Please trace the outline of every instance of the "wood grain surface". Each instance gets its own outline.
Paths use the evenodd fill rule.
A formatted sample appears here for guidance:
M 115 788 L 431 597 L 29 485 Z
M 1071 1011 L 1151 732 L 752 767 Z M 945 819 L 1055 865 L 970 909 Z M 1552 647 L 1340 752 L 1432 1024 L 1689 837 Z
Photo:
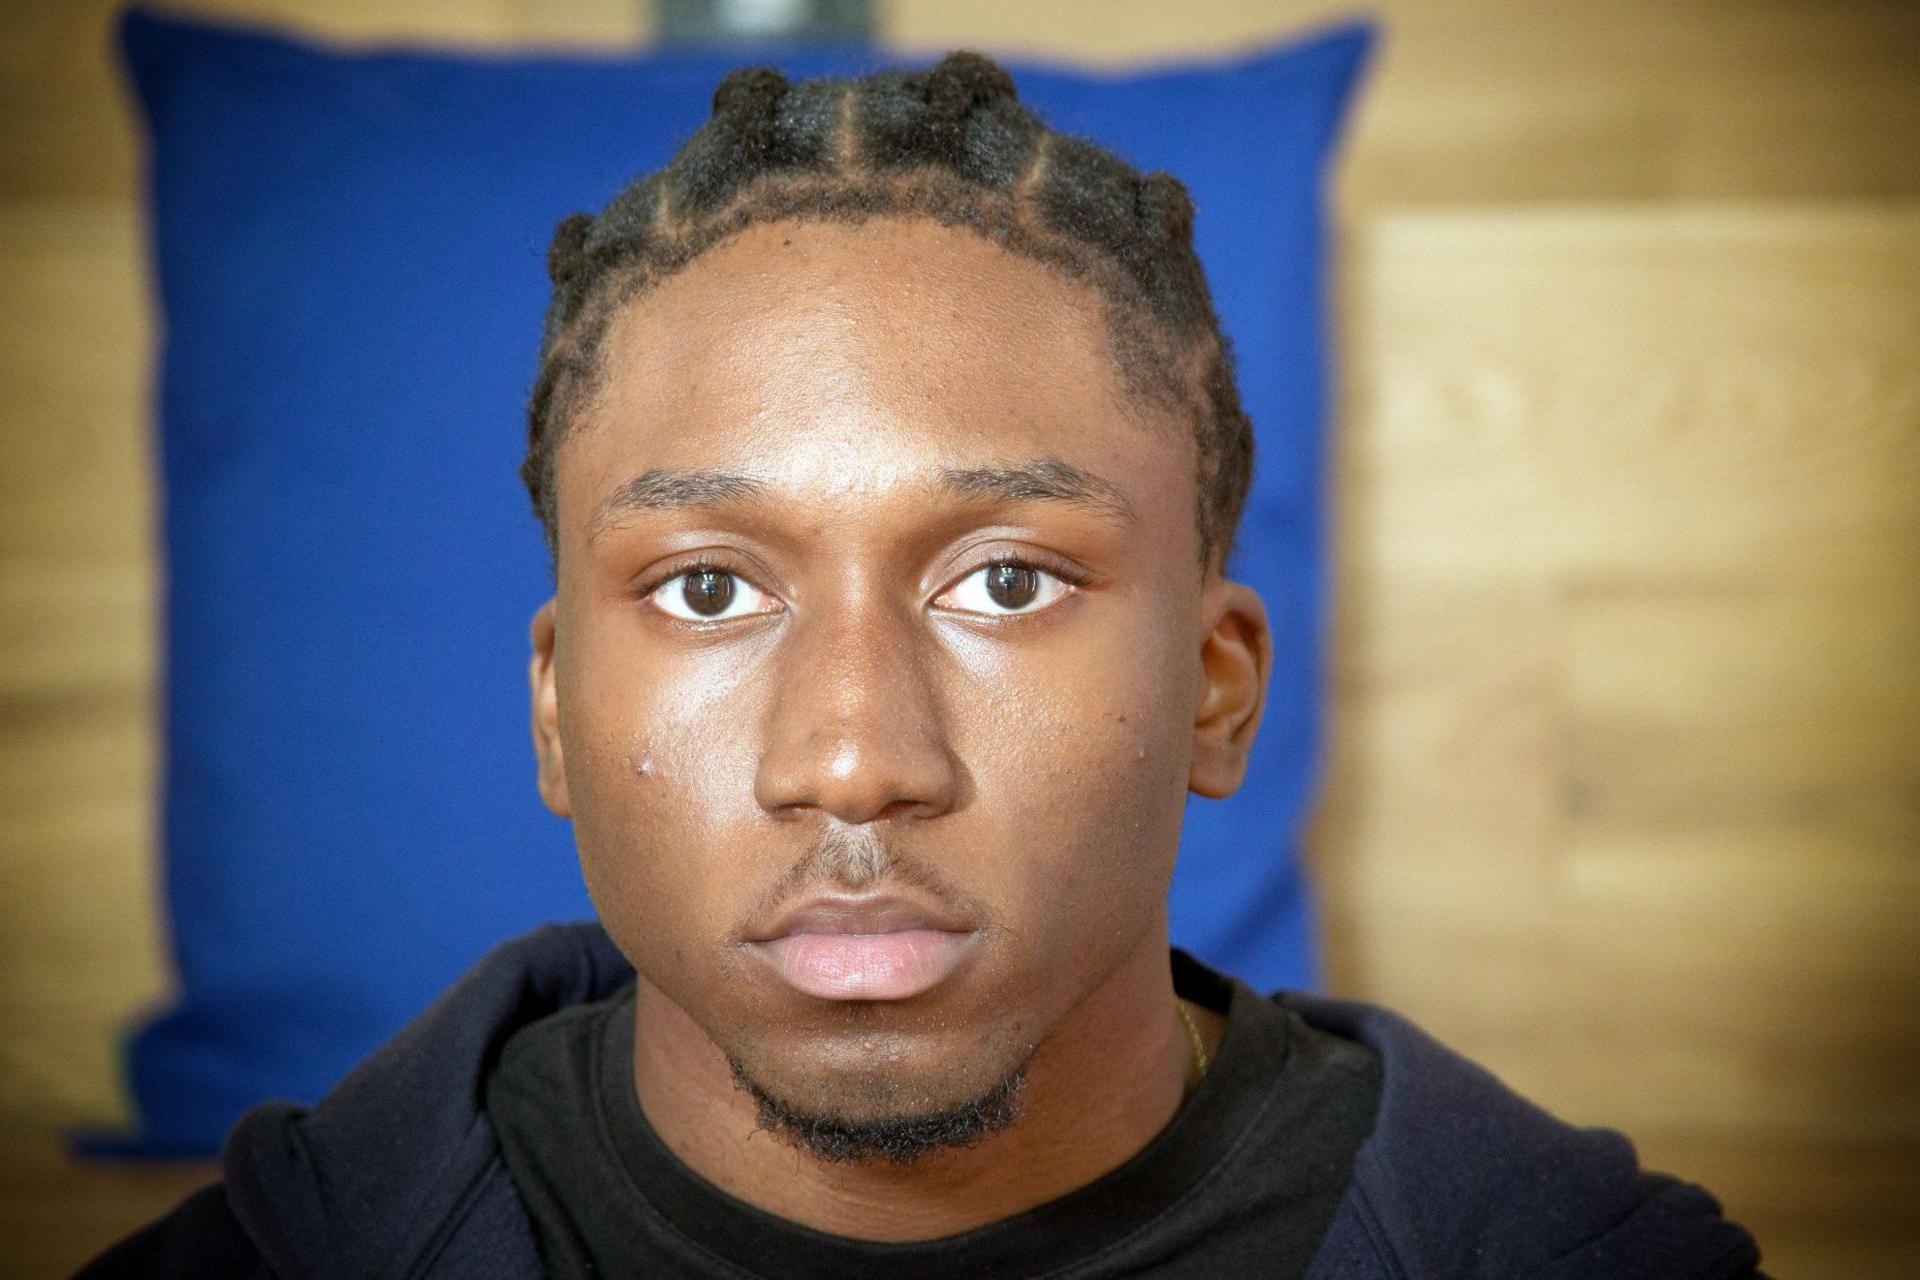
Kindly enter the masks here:
M 1503 0 L 1398 0 L 1373 6 L 1387 33 L 1343 161 L 1338 200 L 1342 406 L 1334 466 L 1333 729 L 1313 842 L 1334 988 L 1397 1006 L 1567 1118 L 1625 1129 L 1651 1164 L 1706 1182 L 1760 1237 L 1775 1275 L 1905 1277 L 1920 1265 L 1920 488 L 1920 9 L 1903 3 L 1654 0 L 1576 7 Z M 211 1176 L 207 1169 L 76 1166 L 58 1135 L 123 1117 L 114 1037 L 167 983 L 153 862 L 155 506 L 146 408 L 155 339 L 137 203 L 138 144 L 108 46 L 110 4 L 37 0 L 0 7 L 0 275 L 12 304 L 0 320 L 0 1032 L 0 1274 L 58 1276 Z M 965 46 L 1111 63 L 1226 52 L 1346 15 L 1344 6 L 1309 2 L 893 0 L 881 5 L 889 38 L 916 48 Z M 615 0 L 203 0 L 180 8 L 283 23 L 329 39 L 611 48 L 646 38 L 644 5 Z

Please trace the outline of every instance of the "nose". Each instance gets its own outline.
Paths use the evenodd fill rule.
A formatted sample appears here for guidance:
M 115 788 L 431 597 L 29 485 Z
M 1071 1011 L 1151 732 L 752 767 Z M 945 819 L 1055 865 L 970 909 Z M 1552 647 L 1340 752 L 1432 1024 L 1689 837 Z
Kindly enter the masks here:
M 913 620 L 875 600 L 794 619 L 785 638 L 763 751 L 756 773 L 756 798 L 763 810 L 780 818 L 816 808 L 845 823 L 864 823 L 887 817 L 936 817 L 954 807 L 959 771 L 945 731 L 945 719 L 930 668 L 930 657 L 914 633 Z

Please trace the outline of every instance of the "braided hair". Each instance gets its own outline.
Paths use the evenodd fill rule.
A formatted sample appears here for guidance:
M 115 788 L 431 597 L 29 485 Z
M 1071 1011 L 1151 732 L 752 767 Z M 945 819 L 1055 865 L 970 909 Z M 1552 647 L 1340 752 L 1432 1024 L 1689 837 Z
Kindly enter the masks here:
M 551 551 L 558 556 L 554 454 L 579 406 L 590 398 L 601 374 L 601 346 L 622 306 L 752 224 L 794 220 L 857 223 L 876 218 L 915 218 L 967 229 L 1102 295 L 1115 360 L 1131 392 L 1192 426 L 1197 452 L 1197 522 L 1203 571 L 1228 552 L 1251 479 L 1252 427 L 1240 404 L 1229 343 L 1221 331 L 1192 241 L 1194 208 L 1184 185 L 1163 171 L 1144 175 L 1087 140 L 1051 131 L 1018 99 L 1009 73 L 983 55 L 957 51 L 926 71 L 792 82 L 770 67 L 737 70 L 717 85 L 712 115 L 663 169 L 630 182 L 597 216 L 576 212 L 558 224 L 547 258 L 552 290 L 529 410 L 528 451 L 521 470 Z

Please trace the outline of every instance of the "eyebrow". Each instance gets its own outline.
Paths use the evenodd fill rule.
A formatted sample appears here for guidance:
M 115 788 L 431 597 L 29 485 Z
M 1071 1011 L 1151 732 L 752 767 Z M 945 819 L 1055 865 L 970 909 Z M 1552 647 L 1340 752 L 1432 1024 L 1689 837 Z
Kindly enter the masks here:
M 630 514 L 752 501 L 761 497 L 767 489 L 765 482 L 742 473 L 713 470 L 694 471 L 653 468 L 632 477 L 619 486 L 599 504 L 589 521 L 589 539 L 596 538 Z
M 937 474 L 936 487 L 956 496 L 1018 502 L 1047 501 L 1082 507 L 1122 523 L 1133 520 L 1133 511 L 1122 490 L 1110 481 L 1055 457 L 959 468 L 942 468 Z M 770 491 L 765 480 L 740 472 L 653 468 L 627 479 L 599 504 L 589 521 L 589 540 L 597 537 L 631 514 L 757 502 Z
M 1122 522 L 1133 519 L 1133 511 L 1122 490 L 1112 482 L 1056 457 L 967 468 L 944 468 L 940 474 L 940 487 L 958 495 L 995 497 L 1007 501 L 1052 501 L 1083 507 Z

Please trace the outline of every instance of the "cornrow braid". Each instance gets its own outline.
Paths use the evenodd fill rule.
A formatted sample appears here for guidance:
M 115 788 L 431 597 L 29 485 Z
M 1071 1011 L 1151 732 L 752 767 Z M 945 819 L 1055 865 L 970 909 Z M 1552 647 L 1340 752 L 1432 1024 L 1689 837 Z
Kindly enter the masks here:
M 881 217 L 925 219 L 968 230 L 1102 294 L 1113 353 L 1131 391 L 1192 426 L 1197 451 L 1197 522 L 1203 570 L 1228 552 L 1251 478 L 1252 427 L 1240 404 L 1229 343 L 1222 334 L 1192 241 L 1194 207 L 1184 185 L 1167 173 L 1142 174 L 1085 139 L 1052 132 L 1019 100 L 1007 70 L 980 54 L 956 51 L 928 70 L 792 83 L 773 68 L 738 69 L 717 85 L 711 116 L 662 170 L 635 179 L 596 216 L 576 212 L 557 225 L 547 258 L 553 287 L 529 409 L 528 451 L 521 472 L 554 556 L 558 548 L 554 455 L 580 405 L 591 397 L 602 372 L 601 346 L 622 306 L 750 225 L 791 220 L 855 223 Z

